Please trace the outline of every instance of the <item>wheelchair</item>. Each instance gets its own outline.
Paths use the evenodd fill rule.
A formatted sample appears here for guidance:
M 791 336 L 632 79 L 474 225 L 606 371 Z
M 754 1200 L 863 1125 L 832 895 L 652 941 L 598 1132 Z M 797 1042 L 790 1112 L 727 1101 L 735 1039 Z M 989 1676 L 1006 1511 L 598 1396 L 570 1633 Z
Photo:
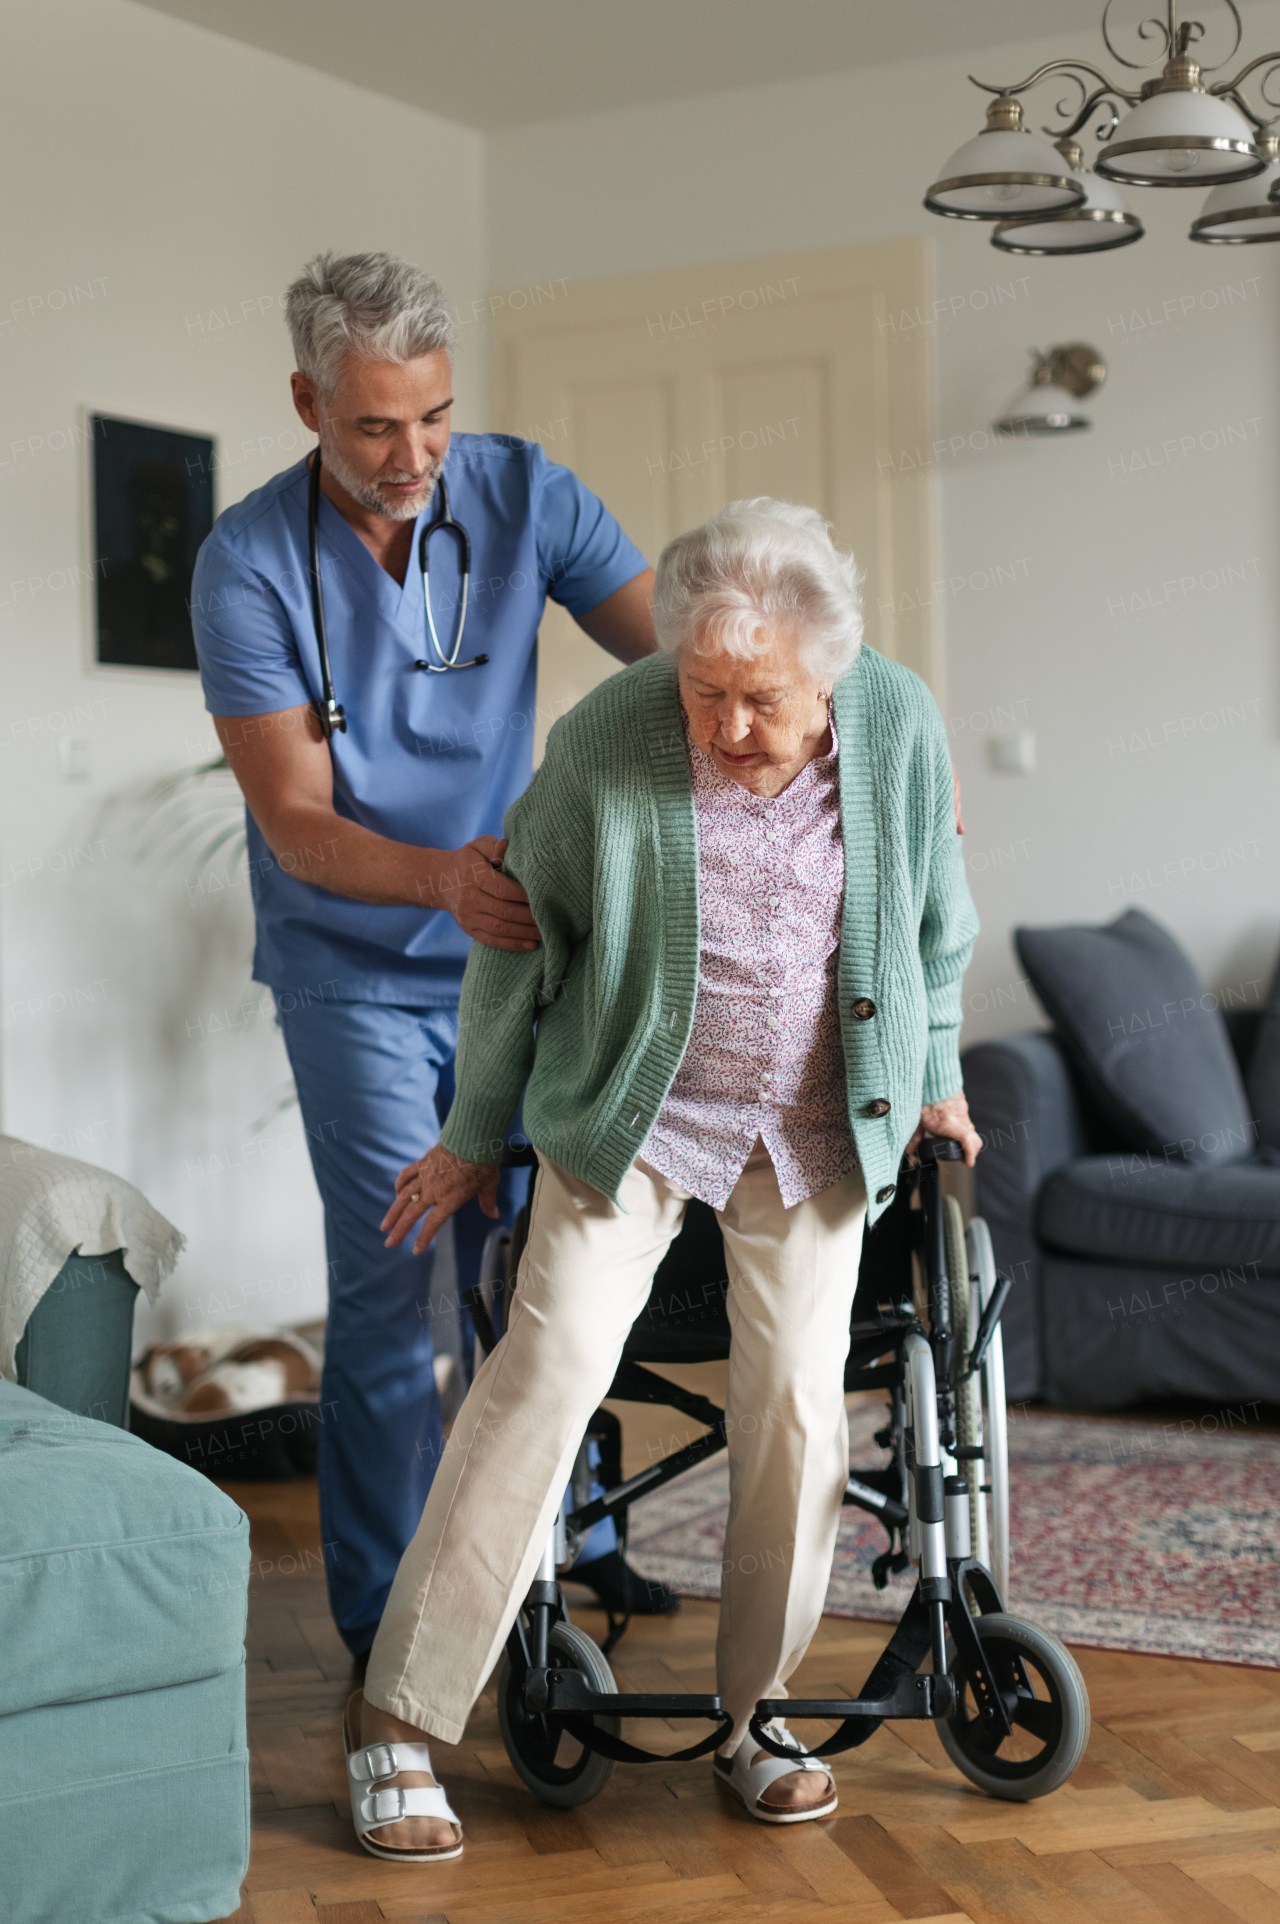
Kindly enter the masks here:
M 855 1700 L 761 1699 L 749 1725 L 758 1744 L 777 1757 L 794 1756 L 769 1731 L 771 1719 L 836 1723 L 836 1731 L 805 1754 L 825 1759 L 865 1743 L 885 1719 L 933 1720 L 944 1749 L 961 1773 L 987 1795 L 1021 1802 L 1043 1796 L 1067 1782 L 1085 1752 L 1091 1719 L 1085 1685 L 1073 1658 L 1055 1637 L 1003 1608 L 1010 1561 L 1008 1462 L 1000 1320 L 1012 1283 L 996 1271 L 988 1228 L 941 1193 L 940 1164 L 962 1156 L 954 1142 L 926 1137 L 901 1170 L 893 1204 L 866 1234 L 852 1313 L 845 1388 L 888 1393 L 887 1421 L 874 1440 L 891 1454 L 887 1467 L 851 1472 L 842 1499 L 878 1519 L 889 1541 L 871 1571 L 878 1588 L 910 1569 L 916 1579 L 897 1625 Z M 588 1529 L 612 1516 L 624 1546 L 629 1506 L 726 1447 L 725 1411 L 656 1373 L 652 1365 L 722 1360 L 729 1354 L 724 1247 L 713 1210 L 695 1200 L 655 1277 L 647 1307 L 633 1326 L 610 1390 L 610 1400 L 662 1404 L 707 1426 L 707 1433 L 627 1479 L 622 1476 L 620 1424 L 602 1408 L 591 1421 L 570 1492 L 510 1634 L 498 1678 L 499 1722 L 508 1757 L 526 1786 L 547 1805 L 572 1808 L 600 1794 L 618 1762 L 681 1762 L 703 1757 L 722 1744 L 733 1725 L 718 1696 L 620 1693 L 607 1659 L 628 1621 L 613 1619 L 603 1648 L 571 1622 L 557 1574 L 570 1566 Z M 711 1721 L 712 1733 L 676 1752 L 652 1753 L 622 1739 L 621 1719 Z M 480 1344 L 495 1347 L 499 1281 L 492 1272 L 467 1298 Z M 502 1280 L 512 1288 L 529 1221 L 525 1211 L 501 1253 Z M 508 1166 L 536 1163 L 532 1149 L 507 1150 Z

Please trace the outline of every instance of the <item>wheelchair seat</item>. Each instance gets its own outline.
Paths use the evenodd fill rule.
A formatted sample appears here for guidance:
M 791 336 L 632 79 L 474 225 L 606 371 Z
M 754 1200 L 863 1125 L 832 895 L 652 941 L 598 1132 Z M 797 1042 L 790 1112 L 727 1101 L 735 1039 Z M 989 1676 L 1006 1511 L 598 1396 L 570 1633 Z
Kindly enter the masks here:
M 647 1305 L 635 1322 L 622 1353 L 624 1361 L 642 1363 L 692 1363 L 727 1359 L 731 1335 L 726 1306 L 728 1283 L 722 1234 L 713 1209 L 695 1198 L 688 1205 L 682 1227 L 656 1272 Z
M 726 1302 L 729 1285 L 722 1235 L 715 1212 L 696 1198 L 689 1203 L 682 1228 L 656 1272 L 647 1305 L 633 1325 L 622 1354 L 624 1362 L 682 1364 L 723 1360 L 729 1355 L 730 1333 Z M 903 1293 L 903 1277 L 910 1274 L 911 1236 L 909 1198 L 904 1189 L 863 1239 L 852 1323 L 876 1321 L 878 1303 L 898 1299 Z

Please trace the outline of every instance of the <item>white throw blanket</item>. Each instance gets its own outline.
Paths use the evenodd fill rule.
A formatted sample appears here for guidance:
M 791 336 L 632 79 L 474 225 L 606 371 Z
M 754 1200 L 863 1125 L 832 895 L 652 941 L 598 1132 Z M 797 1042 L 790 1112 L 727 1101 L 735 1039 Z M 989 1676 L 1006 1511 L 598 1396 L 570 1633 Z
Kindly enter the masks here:
M 45 1150 L 15 1138 L 0 1135 L 0 1375 L 15 1380 L 15 1352 L 32 1311 L 72 1253 L 93 1256 L 121 1250 L 127 1272 L 154 1303 L 163 1280 L 172 1272 L 186 1240 L 128 1181 L 92 1165 Z

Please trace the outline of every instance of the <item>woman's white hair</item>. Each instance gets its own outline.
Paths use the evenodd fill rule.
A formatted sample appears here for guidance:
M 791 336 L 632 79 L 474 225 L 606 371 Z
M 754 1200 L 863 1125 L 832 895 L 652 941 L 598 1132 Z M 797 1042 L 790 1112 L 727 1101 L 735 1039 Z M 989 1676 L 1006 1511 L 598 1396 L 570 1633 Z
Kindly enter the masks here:
M 322 397 L 331 396 L 340 381 L 342 362 L 350 354 L 402 364 L 432 352 L 453 349 L 458 335 L 454 315 L 439 284 L 421 269 L 390 254 L 379 252 L 338 257 L 324 253 L 311 260 L 286 292 L 285 311 L 299 370 L 314 381 Z
M 836 547 L 824 517 L 814 509 L 765 497 L 732 502 L 708 522 L 670 541 L 658 561 L 654 603 L 655 626 L 660 646 L 672 655 L 689 646 L 699 653 L 724 652 L 746 659 L 768 647 L 770 629 L 781 623 L 795 628 L 802 661 L 819 684 L 832 684 L 851 668 L 860 650 L 862 632 L 861 577 L 853 556 Z

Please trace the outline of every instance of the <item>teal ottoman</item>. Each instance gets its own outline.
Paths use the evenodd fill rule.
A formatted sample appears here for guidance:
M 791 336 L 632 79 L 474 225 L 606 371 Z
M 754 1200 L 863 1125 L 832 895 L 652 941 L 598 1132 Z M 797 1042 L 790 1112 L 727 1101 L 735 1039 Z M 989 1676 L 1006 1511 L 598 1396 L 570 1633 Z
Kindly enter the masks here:
M 249 1825 L 244 1653 L 249 1558 L 248 1523 L 235 1504 L 204 1477 L 110 1424 L 77 1415 L 0 1378 L 0 1890 L 4 1924 L 203 1924 L 235 1913 L 248 1860 Z

